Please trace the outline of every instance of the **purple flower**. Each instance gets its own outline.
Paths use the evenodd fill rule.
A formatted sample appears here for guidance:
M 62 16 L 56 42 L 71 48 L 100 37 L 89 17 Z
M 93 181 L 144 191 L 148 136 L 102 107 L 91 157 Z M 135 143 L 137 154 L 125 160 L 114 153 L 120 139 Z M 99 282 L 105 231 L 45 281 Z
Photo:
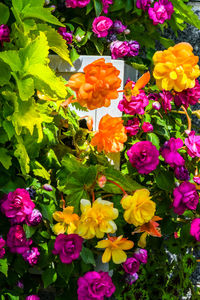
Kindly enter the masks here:
M 117 40 L 117 36 L 115 32 L 112 30 L 110 30 L 106 39 L 108 40 L 106 41 L 110 43 Z
M 166 141 L 161 149 L 161 154 L 165 160 L 165 162 L 169 164 L 171 166 L 169 167 L 184 166 L 185 162 L 185 161 L 181 155 L 176 151 L 182 147 L 183 147 L 183 141 L 179 138 L 176 139 L 172 137 L 169 141 Z
M 140 265 L 139 261 L 135 258 L 133 257 L 129 257 L 131 258 L 127 258 L 127 259 L 123 264 L 122 266 L 126 273 L 133 275 L 133 274 L 138 272 Z
M 144 122 L 142 126 L 143 131 L 146 132 L 152 132 L 153 130 L 153 125 L 148 122 Z
M 154 170 L 155 170 L 157 166 L 159 163 L 159 152 L 153 144 L 149 141 L 142 141 L 135 143 L 127 152 L 127 154 L 132 165 L 132 166 L 136 168 L 139 173 L 144 174 L 148 174 Z
M 103 7 L 103 11 L 106 15 L 108 12 L 108 10 L 109 6 L 113 4 L 113 0 L 102 0 Z
M 140 93 L 136 96 L 132 96 L 130 102 L 126 100 L 125 96 L 123 96 L 123 99 L 119 102 L 118 107 L 119 110 L 122 111 L 127 114 L 133 115 L 138 114 L 142 115 L 145 112 L 144 109 L 149 103 L 149 101 L 144 91 L 140 89 Z
M 37 226 L 42 220 L 42 215 L 40 211 L 36 209 L 33 209 L 32 213 L 26 217 L 26 221 L 25 219 L 27 225 L 32 226 Z
M 90 1 L 91 0 L 65 0 L 65 4 L 67 8 L 74 8 L 78 7 L 82 8 L 88 5 Z
M 19 289 L 24 289 L 24 285 L 22 281 L 18 281 L 17 283 L 17 287 L 21 288 Z
M 127 41 L 124 41 L 124 42 L 116 40 L 117 41 L 112 42 L 110 45 L 111 55 L 112 59 L 114 59 L 121 58 L 125 56 L 129 53 L 130 49 L 130 48 Z
M 113 22 L 113 26 L 112 27 L 115 32 L 119 34 L 123 32 L 124 32 L 124 30 L 128 27 L 124 25 L 123 25 L 121 21 L 119 20 L 117 20 Z
M 60 258 L 62 263 L 70 264 L 72 261 L 78 259 L 79 256 L 82 249 L 83 238 L 76 234 L 71 234 L 67 235 L 63 234 L 59 234 L 56 238 L 54 246 L 53 253 L 55 255 L 59 255 Z
M 126 274 L 125 281 L 130 285 L 132 285 L 138 278 L 138 274 L 136 273 L 134 274 L 130 275 L 132 274 Z
M 170 112 L 171 108 L 171 102 L 173 99 L 173 95 L 168 91 L 163 90 L 161 94 L 160 92 L 159 94 L 162 99 L 162 102 L 161 103 L 163 108 L 165 112 L 166 114 L 168 109 Z
M 139 10 L 140 9 L 147 11 L 148 10 L 150 6 L 153 1 L 151 0 L 136 0 L 136 6 Z
M 108 34 L 108 30 L 112 27 L 113 23 L 113 21 L 109 18 L 104 16 L 100 16 L 100 17 L 95 18 L 93 22 L 92 27 L 93 32 L 97 35 L 97 37 L 101 38 L 102 37 L 106 37 Z
M 128 120 L 127 124 L 125 125 L 126 131 L 130 136 L 133 136 L 137 134 L 140 128 L 140 126 L 139 128 L 140 122 L 138 118 L 133 118 L 132 120 Z
M 188 136 L 185 140 L 185 144 L 187 147 L 187 151 L 190 157 L 191 156 L 192 158 L 196 157 L 200 157 L 200 136 L 195 136 L 195 131 L 191 131 Z
M 147 262 L 148 257 L 148 253 L 146 249 L 136 249 L 135 253 L 134 251 L 133 257 L 134 257 L 139 261 L 144 264 L 148 263 Z
M 148 96 L 148 98 L 149 100 L 158 101 L 160 97 L 160 94 L 158 93 L 150 93 Z
M 115 287 L 110 276 L 109 277 L 108 272 L 98 271 L 100 272 L 92 271 L 91 272 L 87 272 L 84 276 L 79 278 L 78 281 L 78 291 L 77 289 L 78 296 L 78 300 L 104 300 L 104 297 L 111 297 L 111 296 L 115 291 Z
M 173 204 L 174 212 L 179 215 L 183 214 L 186 209 L 195 210 L 198 204 L 199 200 L 199 198 L 195 185 L 189 182 L 184 182 L 174 189 L 173 193 L 174 197 Z
M 198 101 L 200 98 L 200 85 L 197 79 L 196 78 L 196 83 L 194 87 L 193 88 L 189 88 L 180 92 L 176 92 L 174 99 L 175 104 L 179 107 L 182 105 L 187 109 L 189 106 L 190 105 L 194 105 L 199 102 Z
M 8 26 L 3 24 L 1 25 L 0 26 L 0 42 L 2 47 L 3 47 L 3 43 L 6 42 L 10 42 L 10 36 L 9 38 L 10 32 L 10 30 Z
M 175 167 L 175 172 L 174 170 L 175 176 L 178 180 L 184 181 L 188 181 L 190 178 L 190 176 L 188 170 L 184 167 L 186 166 L 179 166 Z
M 4 257 L 5 253 L 5 249 L 4 248 L 6 243 L 4 239 L 1 237 L 0 238 L 0 259 L 2 259 Z
M 140 46 L 140 44 L 136 41 L 130 40 L 132 41 L 128 41 L 129 51 L 127 56 L 132 57 L 137 56 L 139 52 Z
M 171 19 L 171 16 L 174 11 L 173 6 L 171 2 L 167 0 L 159 0 L 159 1 L 154 3 L 154 6 L 149 8 L 148 12 L 149 16 L 149 18 L 153 20 L 153 25 L 162 24 L 168 19 Z
M 32 242 L 31 240 L 27 240 L 23 227 L 20 225 L 14 225 L 16 226 L 12 226 L 9 231 L 7 237 L 7 246 L 9 247 L 11 252 L 14 253 L 22 254 L 26 251 L 29 250 L 29 246 L 33 243 Z
M 39 299 L 41 298 L 36 295 L 30 295 L 26 297 L 26 300 L 41 300 Z
M 200 241 L 200 218 L 195 218 L 192 222 L 191 224 L 190 233 L 199 243 Z
M 25 261 L 27 261 L 31 266 L 35 266 L 33 265 L 37 264 L 40 254 L 40 252 L 39 252 L 37 247 L 33 247 L 33 248 L 26 251 L 22 254 L 23 257 Z
M 5 199 L 1 205 L 1 209 L 4 214 L 9 218 L 12 218 L 14 224 L 15 223 L 20 223 L 24 221 L 27 215 L 31 214 L 33 209 L 34 209 L 35 205 L 32 201 L 30 197 L 29 192 L 24 189 L 17 188 L 14 192 L 10 192 L 7 196 L 6 201 Z
M 58 30 L 58 32 L 63 38 L 64 39 L 67 41 L 67 44 L 71 44 L 73 40 L 73 33 L 71 32 L 67 32 L 67 29 L 63 27 L 59 27 Z

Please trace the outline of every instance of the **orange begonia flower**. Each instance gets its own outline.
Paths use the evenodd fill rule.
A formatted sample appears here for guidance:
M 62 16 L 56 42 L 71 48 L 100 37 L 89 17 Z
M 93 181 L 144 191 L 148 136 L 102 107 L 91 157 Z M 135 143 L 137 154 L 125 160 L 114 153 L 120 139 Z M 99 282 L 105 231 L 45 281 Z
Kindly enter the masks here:
M 109 262 L 112 255 L 112 259 L 115 264 L 120 264 L 126 261 L 127 257 L 126 253 L 122 250 L 128 250 L 132 248 L 133 248 L 134 244 L 133 241 L 128 240 L 121 235 L 122 236 L 116 237 L 110 237 L 109 235 L 108 239 L 99 241 L 96 247 L 97 248 L 106 248 L 102 257 L 102 262 L 105 263 Z
M 91 145 L 93 146 L 97 146 L 98 153 L 99 152 L 104 151 L 107 153 L 111 153 L 118 152 L 122 151 L 124 142 L 126 142 L 127 138 L 125 127 L 123 125 L 123 120 L 119 117 L 111 117 L 111 116 L 107 114 L 101 118 L 99 125 L 99 130 L 94 136 L 91 141 Z
M 138 246 L 142 248 L 145 248 L 146 246 L 146 239 L 147 235 L 150 235 L 156 237 L 160 237 L 162 236 L 160 230 L 159 225 L 156 221 L 162 220 L 163 219 L 158 216 L 154 216 L 148 223 L 143 224 L 143 225 L 136 228 L 132 233 L 133 234 L 143 232 L 138 243 Z
M 173 47 L 170 47 L 166 50 L 162 51 L 158 51 L 154 54 L 153 59 L 155 66 L 153 73 L 156 80 L 156 83 L 159 89 L 169 90 L 173 89 L 178 92 L 180 92 L 188 88 L 193 88 L 195 85 L 195 80 L 200 74 L 199 66 L 197 64 L 199 59 L 198 56 L 194 56 L 192 46 L 188 43 L 183 42 L 178 44 Z
M 110 63 L 105 63 L 105 59 L 101 58 L 88 65 L 84 69 L 84 74 L 80 73 L 75 74 L 71 76 L 68 82 L 69 87 L 76 92 L 77 100 L 81 105 L 81 106 L 86 107 L 91 110 L 105 106 L 107 108 L 110 104 L 110 100 L 118 98 L 118 91 L 117 91 L 121 84 L 121 79 L 118 77 L 120 72 Z
M 140 89 L 141 89 L 149 82 L 150 78 L 150 72 L 146 72 L 139 78 L 135 84 L 135 86 L 133 81 L 129 81 L 125 86 L 124 90 L 124 94 L 127 101 L 130 102 L 132 96 L 136 96 L 140 93 Z M 134 84 L 134 88 L 133 86 Z

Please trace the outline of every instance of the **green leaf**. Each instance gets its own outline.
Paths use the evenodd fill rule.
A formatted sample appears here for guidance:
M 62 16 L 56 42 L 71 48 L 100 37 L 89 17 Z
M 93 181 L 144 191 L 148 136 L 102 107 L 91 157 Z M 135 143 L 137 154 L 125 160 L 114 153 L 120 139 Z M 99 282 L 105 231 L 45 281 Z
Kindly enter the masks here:
M 26 235 L 26 239 L 27 237 L 28 239 L 32 237 L 32 236 L 35 232 L 37 228 L 36 226 L 34 227 L 35 226 L 30 226 L 26 224 L 24 224 L 23 227 L 24 230 Z
M 11 77 L 10 68 L 7 64 L 8 63 L 6 63 L 1 60 L 0 61 L 0 71 L 1 69 L 0 76 L 0 86 L 2 86 L 8 83 L 9 83 L 10 77 Z
M 79 57 L 79 55 L 74 47 L 73 47 L 70 52 L 70 59 L 72 63 L 78 59 Z
M 163 190 L 165 190 L 169 192 L 170 191 L 174 188 L 174 176 L 173 172 L 165 171 L 158 171 L 156 175 L 156 183 L 159 188 Z
M 53 223 L 53 219 L 52 216 L 53 214 L 56 210 L 55 204 L 53 203 L 49 204 L 51 205 L 47 204 L 49 205 L 41 204 L 40 207 L 41 205 L 42 216 L 46 219 L 51 223 Z
M 57 273 L 61 276 L 59 277 L 63 278 L 66 283 L 68 283 L 70 277 L 73 271 L 74 267 L 73 263 L 69 264 L 67 264 L 59 263 L 57 266 Z
M 42 274 L 42 279 L 44 284 L 44 288 L 46 288 L 50 285 L 55 282 L 57 278 L 57 274 L 55 270 L 53 269 L 49 269 L 45 270 Z
M 86 7 L 86 15 L 88 15 L 91 11 L 93 8 L 93 3 L 91 0 L 88 5 Z
M 6 132 L 9 139 L 10 141 L 11 139 L 15 133 L 14 127 L 13 127 L 12 123 L 6 120 L 4 120 L 3 123 L 3 127 L 5 131 Z
M 19 95 L 22 101 L 28 101 L 34 93 L 34 82 L 32 78 L 28 78 L 20 80 L 17 76 L 14 75 L 17 85 L 19 93 Z
M 85 247 L 82 247 L 82 249 L 80 255 L 82 259 L 85 262 L 83 263 L 89 264 L 93 264 L 91 265 L 96 266 L 96 264 L 93 253 L 91 250 Z
M 94 4 L 94 5 L 96 16 L 100 16 L 100 15 L 102 11 L 102 2 L 101 2 L 98 0 L 93 0 Z
M 0 25 L 5 24 L 6 24 L 10 16 L 9 8 L 5 5 L 2 3 L 0 3 Z
M 151 142 L 152 142 L 153 145 L 156 146 L 156 147 L 159 151 L 160 147 L 160 141 L 158 137 L 155 133 L 148 133 L 147 136 L 147 140 Z
M 4 63 L 8 64 L 10 66 L 11 70 L 15 72 L 20 71 L 24 68 L 23 67 L 21 61 L 19 57 L 18 51 L 14 50 L 8 50 L 10 51 L 6 51 L 0 52 L 0 59 L 4 61 Z
M 29 164 L 30 160 L 25 147 L 23 144 L 22 139 L 21 140 L 18 136 L 18 144 L 16 145 L 16 149 L 14 153 L 14 156 L 18 159 L 21 169 L 22 172 L 25 176 L 28 172 L 29 174 L 30 169 Z
M 11 159 L 12 161 L 12 157 L 7 153 L 9 153 L 7 149 L 3 148 L 0 148 L 0 163 L 5 167 L 3 168 L 9 169 L 9 168 L 12 164 Z
M 3 258 L 5 259 L 0 259 L 0 272 L 3 273 L 7 278 L 8 268 L 7 258 Z
M 32 161 L 32 166 L 34 175 L 45 179 L 48 180 L 50 180 L 50 175 L 46 170 L 38 161 L 34 161 L 33 163 Z
M 94 44 L 97 50 L 100 55 L 103 55 L 104 47 L 104 45 L 100 38 L 95 37 L 97 36 L 93 36 L 92 35 L 91 40 Z

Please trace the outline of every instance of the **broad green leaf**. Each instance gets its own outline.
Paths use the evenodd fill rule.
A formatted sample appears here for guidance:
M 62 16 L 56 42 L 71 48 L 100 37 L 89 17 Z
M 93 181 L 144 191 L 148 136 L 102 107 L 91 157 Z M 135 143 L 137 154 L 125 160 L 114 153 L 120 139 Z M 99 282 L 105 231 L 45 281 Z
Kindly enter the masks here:
M 9 139 L 10 140 L 13 136 L 15 133 L 14 127 L 13 127 L 12 123 L 6 120 L 4 120 L 3 123 L 3 127 L 6 132 Z
M 18 51 L 14 50 L 8 50 L 10 51 L 6 51 L 0 52 L 0 59 L 4 61 L 4 62 L 10 66 L 11 70 L 15 72 L 20 71 L 21 71 L 23 67 L 21 61 L 19 57 Z
M 41 204 L 40 206 L 41 208 L 42 216 L 46 219 L 51 223 L 53 223 L 53 219 L 52 216 L 53 214 L 56 210 L 55 204 L 53 203 L 52 203 L 45 205 L 46 204 Z
M 30 226 L 26 224 L 25 225 L 24 223 L 23 228 L 25 232 L 26 236 L 27 239 L 31 238 L 33 234 L 34 234 L 37 229 L 37 227 L 35 226 Z
M 69 264 L 67 264 L 59 263 L 57 266 L 57 272 L 59 275 L 59 276 L 63 278 L 66 283 L 68 283 L 70 277 L 72 272 L 73 272 L 74 267 L 73 263 Z
M 94 4 L 95 12 L 96 12 L 96 16 L 100 16 L 100 15 L 102 11 L 102 2 L 99 0 L 93 0 Z
M 93 264 L 91 265 L 96 266 L 96 264 L 93 253 L 91 250 L 85 247 L 82 247 L 82 249 L 80 255 L 83 261 L 87 264 Z
M 5 24 L 6 24 L 8 20 L 10 15 L 9 8 L 5 5 L 2 3 L 0 3 L 0 25 Z
M 148 133 L 147 136 L 148 141 L 150 141 L 155 147 L 156 145 L 156 147 L 159 151 L 160 147 L 160 141 L 157 135 L 153 133 Z
M 97 50 L 100 55 L 103 55 L 104 47 L 104 43 L 100 40 L 102 39 L 95 37 L 97 36 L 93 36 L 92 35 L 91 40 L 94 44 Z
M 163 190 L 165 190 L 169 192 L 170 191 L 174 188 L 174 176 L 173 172 L 165 171 L 161 171 L 163 170 L 159 171 L 158 171 L 156 175 L 156 183 L 159 188 Z
M 0 259 L 0 272 L 3 273 L 7 278 L 8 268 L 7 258 L 3 258 L 5 259 Z
M 0 148 L 0 163 L 5 167 L 3 168 L 9 169 L 9 168 L 12 164 L 11 159 L 12 161 L 12 157 L 7 153 L 9 153 L 7 149 L 3 148 Z
M 35 176 L 41 177 L 47 180 L 48 180 L 50 179 L 50 175 L 46 170 L 38 161 L 34 161 L 33 163 L 32 161 L 32 170 Z
M 14 155 L 18 160 L 21 168 L 22 174 L 26 175 L 27 174 L 29 173 L 30 169 L 29 164 L 30 160 L 25 147 L 22 142 L 22 140 L 19 136 L 18 139 L 18 144 L 16 145 L 16 149 L 14 153 Z
M 14 77 L 16 81 L 19 93 L 19 95 L 22 101 L 28 101 L 34 93 L 34 82 L 32 78 L 19 79 L 15 74 Z
M 44 284 L 44 288 L 46 288 L 50 285 L 55 282 L 57 278 L 57 274 L 55 270 L 53 269 L 46 269 L 42 274 L 42 279 Z
M 11 77 L 10 68 L 7 63 L 6 63 L 1 60 L 0 61 L 0 71 L 1 69 L 0 76 L 0 86 L 2 86 L 8 83 L 9 83 L 10 77 Z

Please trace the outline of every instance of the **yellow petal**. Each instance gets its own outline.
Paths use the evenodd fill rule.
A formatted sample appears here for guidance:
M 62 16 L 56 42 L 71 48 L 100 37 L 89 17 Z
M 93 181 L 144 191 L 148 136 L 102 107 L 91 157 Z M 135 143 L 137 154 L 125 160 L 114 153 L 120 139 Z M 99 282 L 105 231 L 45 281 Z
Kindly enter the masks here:
M 145 232 L 140 236 L 140 238 L 138 242 L 138 246 L 142 248 L 145 248 L 146 246 L 146 238 L 148 234 L 149 233 Z
M 109 262 L 111 258 L 111 249 L 110 248 L 106 248 L 103 254 L 102 258 L 102 262 L 105 263 Z
M 57 211 L 53 213 L 53 218 L 58 222 L 63 222 L 64 219 L 63 212 L 59 211 Z
M 111 243 L 110 242 L 108 239 L 106 240 L 102 240 L 97 243 L 96 248 L 105 248 L 109 247 Z
M 120 264 L 126 261 L 127 257 L 126 253 L 122 250 L 120 249 L 116 249 L 112 250 L 112 259 L 115 264 Z
M 80 208 L 82 213 L 86 213 L 84 212 L 89 209 L 90 207 L 91 209 L 91 202 L 90 201 L 85 199 L 81 199 L 80 204 Z
M 76 230 L 77 227 L 76 227 L 74 223 L 71 222 L 68 227 L 67 229 L 67 233 L 69 234 L 73 234 Z
M 65 233 L 66 229 L 65 225 L 63 224 L 65 223 L 56 223 L 58 224 L 54 225 L 52 229 L 55 234 L 57 235 Z
M 74 210 L 74 207 L 73 206 L 70 206 L 66 207 L 63 211 L 64 214 L 72 214 Z
M 134 244 L 133 241 L 122 241 L 119 245 L 119 247 L 123 250 L 128 250 L 132 248 L 133 248 Z

